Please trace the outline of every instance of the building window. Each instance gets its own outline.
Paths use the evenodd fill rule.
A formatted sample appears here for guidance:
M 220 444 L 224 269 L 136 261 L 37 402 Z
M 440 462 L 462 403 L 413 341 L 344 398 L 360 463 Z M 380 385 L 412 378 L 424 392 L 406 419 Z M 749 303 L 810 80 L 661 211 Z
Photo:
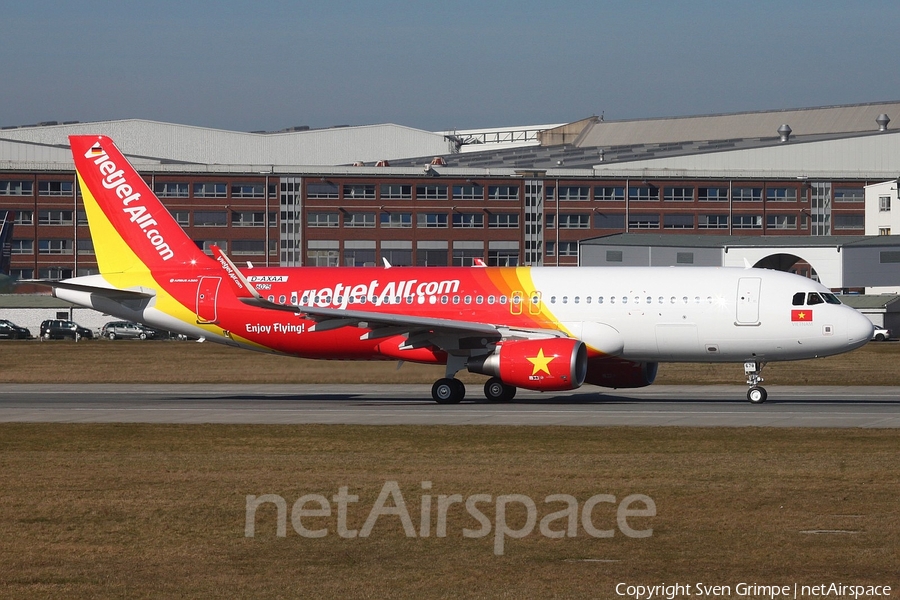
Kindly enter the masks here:
M 217 239 L 215 240 L 193 240 L 197 247 L 207 254 L 212 254 L 212 246 L 218 247 L 223 253 L 227 251 L 227 240 Z
M 735 202 L 754 202 L 761 201 L 762 197 L 762 188 L 756 187 L 736 187 L 732 189 L 732 200 Z
M 73 210 L 55 210 L 39 210 L 39 225 L 73 225 Z
M 889 227 L 881 227 L 880 226 L 878 235 L 891 235 L 891 228 Z
M 416 187 L 416 197 L 420 200 L 444 200 L 448 198 L 448 186 L 440 184 L 418 184 Z
M 777 187 L 775 188 L 767 188 L 766 193 L 766 198 L 768 202 L 796 202 L 797 198 L 797 190 L 793 188 Z
M 237 227 L 266 227 L 266 213 L 262 211 L 233 211 L 231 215 L 232 221 L 232 226 Z M 274 212 L 269 212 L 269 226 L 275 225 L 276 217 Z
M 227 226 L 227 213 L 224 211 L 195 211 L 193 215 L 194 227 L 215 226 Z
M 0 181 L 0 195 L 18 196 L 29 195 L 33 195 L 33 181 Z
M 702 202 L 728 202 L 728 189 L 723 187 L 700 187 L 698 190 L 698 200 Z
M 69 255 L 73 254 L 73 240 L 67 239 L 40 239 L 38 243 L 39 254 L 46 255 Z
M 31 239 L 13 239 L 10 250 L 12 255 L 32 255 L 34 251 L 34 241 Z
M 762 229 L 762 215 L 734 215 L 733 220 L 733 229 Z
M 335 199 L 339 198 L 339 189 L 337 184 L 325 181 L 321 182 L 312 182 L 307 185 L 307 198 L 313 199 Z
M 381 184 L 380 189 L 380 194 L 382 199 L 412 199 L 411 185 L 391 184 Z
M 339 218 L 339 213 L 335 212 L 309 212 L 307 215 L 307 226 L 311 228 L 322 228 L 339 227 L 340 223 Z
M 344 226 L 350 228 L 375 228 L 375 212 L 355 212 L 345 214 L 344 219 Z
M 411 213 L 391 212 L 392 213 L 382 212 L 380 215 L 380 224 L 382 228 L 408 228 L 412 227 L 411 218 Z
M 16 210 L 14 225 L 33 225 L 33 211 L 29 210 Z
M 189 211 L 169 211 L 172 216 L 180 226 L 185 227 L 190 226 L 190 215 Z
M 452 254 L 452 266 L 473 266 L 475 259 L 484 259 L 484 253 L 483 249 L 453 249 Z
M 519 254 L 518 250 L 488 250 L 488 266 L 514 267 L 519 265 Z
M 586 229 L 590 228 L 590 213 L 561 213 L 559 216 L 559 229 Z M 547 227 L 550 227 L 549 222 Z
M 694 199 L 694 188 L 690 187 L 664 187 L 664 201 L 669 202 L 692 202 Z
M 865 229 L 865 215 L 861 214 L 833 214 L 833 225 L 836 230 L 856 229 Z
M 694 229 L 694 219 L 693 215 L 687 214 L 668 214 L 663 216 L 663 227 L 666 229 Z
M 624 186 L 603 186 L 594 188 L 594 199 L 597 201 L 618 201 L 623 202 L 625 198 Z
M 590 201 L 590 187 L 586 186 L 559 186 L 559 201 Z M 555 200 L 555 187 L 547 187 L 547 194 L 548 200 Z
M 797 228 L 797 220 L 796 215 L 767 215 L 766 220 L 766 225 L 768 229 L 772 229 L 793 230 Z
M 880 263 L 900 263 L 900 251 L 880 251 Z
M 864 202 L 865 200 L 864 188 L 834 188 L 834 202 Z
M 879 212 L 890 212 L 891 208 L 891 196 L 879 196 Z
M 193 197 L 214 198 L 223 198 L 227 197 L 227 188 L 225 183 L 195 183 L 193 186 Z
M 92 239 L 79 239 L 76 244 L 77 250 L 77 255 L 95 255 L 94 247 Z
M 345 184 L 343 187 L 343 193 L 346 200 L 351 200 L 363 199 L 361 200 L 375 199 L 375 184 Z
M 628 198 L 630 202 L 651 201 L 657 201 L 659 198 L 659 189 L 651 186 L 629 186 L 628 190 Z
M 481 213 L 453 213 L 452 224 L 454 228 L 483 228 L 484 224 L 484 215 Z
M 232 240 L 232 255 L 265 255 L 265 240 Z
M 417 227 L 422 228 L 446 228 L 448 225 L 448 217 L 446 213 L 417 213 Z
M 374 248 L 368 248 L 364 249 L 358 248 L 345 248 L 343 252 L 343 259 L 342 264 L 349 267 L 360 266 L 375 266 L 376 256 L 376 252 Z
M 659 229 L 659 215 L 635 214 L 629 215 L 628 225 L 629 229 Z
M 40 181 L 38 185 L 39 196 L 72 196 L 74 188 L 72 181 Z
M 309 266 L 328 267 L 339 266 L 339 252 L 336 250 L 308 250 L 307 255 L 307 263 Z
M 559 244 L 559 249 L 558 256 L 578 256 L 578 241 L 561 241 Z M 548 242 L 547 247 L 548 255 L 554 255 L 555 249 L 555 244 L 552 242 Z
M 477 184 L 472 184 L 468 185 L 457 185 L 453 186 L 453 198 L 460 200 L 484 200 L 484 186 Z
M 185 198 L 189 197 L 189 187 L 188 183 L 170 182 L 156 182 L 153 189 L 154 193 L 161 198 L 175 198 L 173 197 Z
M 728 215 L 718 215 L 702 214 L 698 216 L 698 229 L 728 229 Z
M 595 217 L 594 227 L 598 229 L 613 229 L 622 230 L 625 226 L 625 214 L 607 214 L 597 213 Z
M 265 198 L 265 183 L 237 183 L 231 185 L 231 196 L 237 198 Z
M 620 263 L 623 262 L 623 251 L 619 250 L 606 250 L 606 262 L 616 262 Z
M 39 269 L 38 273 L 40 279 L 67 279 L 73 277 L 73 271 L 71 268 L 59 267 L 48 267 Z M 56 315 L 57 319 L 64 319 L 68 318 L 68 312 L 57 312 Z
M 381 256 L 389 262 L 393 266 L 412 266 L 412 249 L 389 249 L 381 248 Z
M 490 228 L 519 228 L 519 213 L 493 213 L 489 215 L 488 226 Z
M 448 266 L 448 253 L 447 249 L 425 249 L 419 248 L 416 252 L 416 262 L 417 266 Z
M 513 201 L 518 200 L 519 194 L 519 186 L 507 186 L 495 185 L 493 186 L 489 186 L 488 191 L 488 199 L 495 201 L 507 201 L 511 200 Z
M 676 264 L 694 264 L 694 252 L 676 252 Z

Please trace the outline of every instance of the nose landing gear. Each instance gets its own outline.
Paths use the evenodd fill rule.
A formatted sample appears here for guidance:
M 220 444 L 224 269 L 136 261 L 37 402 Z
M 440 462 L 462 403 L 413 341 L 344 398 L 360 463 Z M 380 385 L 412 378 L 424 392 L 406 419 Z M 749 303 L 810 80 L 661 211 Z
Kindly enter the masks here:
M 767 398 L 767 392 L 764 387 L 758 385 L 764 380 L 760 375 L 762 369 L 765 365 L 765 363 L 754 361 L 744 362 L 745 375 L 747 376 L 747 383 L 750 388 L 747 393 L 747 399 L 754 404 L 761 404 L 765 402 Z

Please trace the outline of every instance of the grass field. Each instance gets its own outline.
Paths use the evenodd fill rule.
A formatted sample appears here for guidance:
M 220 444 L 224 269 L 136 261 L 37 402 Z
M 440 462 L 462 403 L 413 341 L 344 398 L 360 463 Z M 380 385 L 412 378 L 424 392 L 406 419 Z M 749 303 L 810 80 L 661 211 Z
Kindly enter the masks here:
M 702 583 L 733 586 L 727 597 L 764 597 L 737 594 L 736 583 L 815 585 L 832 582 L 900 587 L 896 565 L 900 550 L 900 433 L 892 430 L 816 430 L 703 428 L 432 427 L 0 424 L 0 597 L 497 598 L 617 598 L 615 584 Z M 434 382 L 443 368 L 389 363 L 340 363 L 302 360 L 235 350 L 207 342 L 0 342 L 0 383 L 131 382 L 202 383 Z M 769 384 L 900 384 L 896 367 L 900 345 L 884 342 L 833 358 L 770 365 L 764 373 Z M 407 537 L 398 515 L 382 514 L 368 536 L 346 539 L 337 534 L 338 508 L 333 498 L 343 486 L 360 500 L 347 506 L 347 527 L 360 531 L 386 482 L 395 481 L 409 511 L 414 537 Z M 615 497 L 594 507 L 589 525 L 614 531 L 611 538 L 591 537 L 577 512 L 573 537 L 551 538 L 541 534 L 539 522 L 565 506 L 544 501 L 551 494 L 569 494 L 582 507 L 596 493 Z M 501 536 L 503 554 L 496 553 L 497 496 L 521 493 L 536 502 L 536 525 L 524 538 Z M 741 365 L 661 365 L 659 383 L 743 383 Z M 446 536 L 437 536 L 439 496 L 465 499 L 481 493 L 491 497 L 479 506 L 492 530 L 482 538 L 467 538 L 462 530 L 482 527 L 462 503 L 446 509 Z M 646 538 L 625 537 L 617 519 L 616 504 L 631 494 L 644 494 L 655 503 L 656 515 L 626 518 L 626 526 L 653 532 Z M 330 500 L 331 516 L 298 516 L 303 527 L 328 530 L 323 538 L 299 536 L 292 520 L 294 502 L 308 493 Z M 285 500 L 285 537 L 277 537 L 278 515 L 273 503 L 258 508 L 254 537 L 245 536 L 247 496 L 277 495 Z M 511 501 L 504 521 L 514 531 L 527 525 L 525 505 Z M 427 536 L 422 535 L 422 505 L 431 506 Z M 569 520 L 556 517 L 549 530 L 566 531 Z
M 627 428 L 87 425 L 1 424 L 0 429 L 0 597 L 478 598 L 616 598 L 615 585 L 672 583 L 813 585 L 831 582 L 899 586 L 900 526 L 897 492 L 900 487 L 900 438 L 888 430 L 824 430 Z M 644 494 L 656 503 L 656 516 L 630 517 L 629 527 L 653 530 L 650 538 L 629 538 L 617 530 L 615 504 L 600 503 L 591 514 L 596 528 L 615 530 L 612 538 L 587 536 L 579 518 L 576 536 L 553 540 L 535 531 L 521 539 L 506 538 L 502 556 L 495 553 L 494 531 L 482 538 L 464 538 L 462 528 L 479 529 L 479 523 L 458 503 L 447 511 L 447 537 L 436 537 L 438 495 L 522 494 L 536 501 L 538 521 L 565 505 L 543 503 L 548 494 L 572 494 L 581 507 L 590 496 Z M 324 538 L 302 537 L 292 528 L 291 505 L 304 494 L 320 494 L 330 500 L 343 485 L 360 500 L 348 506 L 347 527 L 360 529 L 386 481 L 397 481 L 418 535 L 406 538 L 399 516 L 381 515 L 368 537 L 345 539 L 336 534 L 337 517 L 306 516 L 300 523 L 310 529 L 328 528 Z M 245 537 L 246 495 L 278 494 L 287 501 L 286 536 L 278 537 L 275 505 L 259 508 L 254 537 Z M 512 530 L 525 526 L 525 505 L 511 503 L 505 521 Z M 420 536 L 422 494 L 431 495 L 430 535 Z M 479 505 L 492 526 L 499 522 L 492 502 Z M 556 520 L 551 529 L 565 531 L 567 520 Z
M 239 350 L 211 343 L 116 341 L 97 340 L 84 342 L 60 341 L 48 342 L 26 341 L 0 342 L 0 383 L 86 383 L 109 382 L 162 383 L 409 383 L 431 384 L 443 375 L 443 367 L 407 364 L 398 370 L 395 362 L 351 362 L 306 360 Z M 900 385 L 900 342 L 869 343 L 852 353 L 820 359 L 769 364 L 762 373 L 767 384 L 790 385 Z M 742 364 L 669 364 L 660 365 L 657 384 L 744 384 Z M 483 382 L 486 377 L 461 372 L 459 377 L 466 382 Z

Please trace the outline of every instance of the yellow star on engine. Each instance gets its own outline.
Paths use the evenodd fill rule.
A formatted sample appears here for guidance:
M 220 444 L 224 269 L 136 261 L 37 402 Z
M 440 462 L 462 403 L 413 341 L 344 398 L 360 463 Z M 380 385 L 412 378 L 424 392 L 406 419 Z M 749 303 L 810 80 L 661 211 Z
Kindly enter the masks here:
M 556 358 L 555 356 L 550 356 L 548 357 L 544 356 L 542 347 L 540 348 L 537 356 L 532 358 L 526 357 L 527 360 L 532 363 L 534 367 L 533 370 L 532 375 L 538 374 L 539 372 L 543 372 L 550 376 L 550 372 L 548 366 L 550 362 Z

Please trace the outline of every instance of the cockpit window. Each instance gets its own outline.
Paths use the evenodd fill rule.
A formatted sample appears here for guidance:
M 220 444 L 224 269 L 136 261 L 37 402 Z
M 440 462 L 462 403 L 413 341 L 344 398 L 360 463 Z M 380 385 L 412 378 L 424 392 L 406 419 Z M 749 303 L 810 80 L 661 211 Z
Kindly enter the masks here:
M 838 305 L 842 304 L 839 298 L 835 294 L 831 293 L 821 293 L 822 297 L 824 298 L 826 303 L 833 304 L 838 304 Z
M 811 291 L 808 295 L 807 304 L 810 306 L 823 303 L 823 299 L 818 295 L 820 294 Z
M 805 301 L 806 293 L 804 292 L 798 292 L 793 295 L 792 304 L 794 306 L 803 306 Z

